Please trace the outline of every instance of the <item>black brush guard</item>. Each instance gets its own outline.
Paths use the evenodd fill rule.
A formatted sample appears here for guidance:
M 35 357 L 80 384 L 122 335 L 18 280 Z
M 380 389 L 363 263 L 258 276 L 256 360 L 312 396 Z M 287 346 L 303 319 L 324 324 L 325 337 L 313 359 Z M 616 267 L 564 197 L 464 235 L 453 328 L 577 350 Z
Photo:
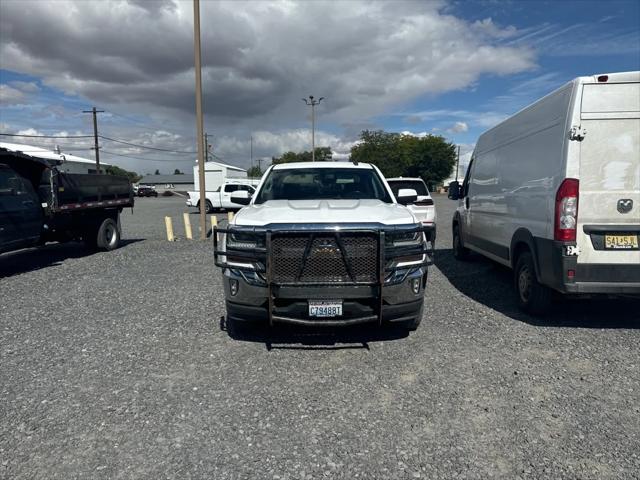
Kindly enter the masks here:
M 415 269 L 433 265 L 434 243 L 424 238 L 433 239 L 434 227 L 430 225 L 416 225 L 404 226 L 375 226 L 371 227 L 353 226 L 337 229 L 332 225 L 306 225 L 302 227 L 298 225 L 257 227 L 242 226 L 222 228 L 215 227 L 213 231 L 214 255 L 214 265 L 223 269 L 254 271 L 263 274 L 268 292 L 268 316 L 270 326 L 276 320 L 290 323 L 315 324 L 320 323 L 274 315 L 274 289 L 281 287 L 374 287 L 378 293 L 377 309 L 375 315 L 342 321 L 321 321 L 325 325 L 356 323 L 375 321 L 382 325 L 383 297 L 386 275 L 400 268 Z M 333 236 L 350 280 L 337 282 L 301 281 L 300 278 L 311 253 L 311 246 L 316 236 Z M 303 255 L 296 282 L 274 282 L 270 255 L 273 237 L 288 236 L 304 235 L 309 237 Z M 371 281 L 358 281 L 353 274 L 351 260 L 346 253 L 343 241 L 343 237 L 364 234 L 377 237 L 377 254 L 378 258 L 375 279 Z M 220 235 L 225 243 L 228 234 L 240 234 L 247 238 L 254 238 L 257 246 L 253 248 L 230 248 L 227 244 L 225 250 L 219 249 Z M 414 233 L 430 234 L 423 238 L 422 242 L 404 246 L 387 245 L 387 239 Z M 423 256 L 422 261 L 398 268 L 397 259 L 419 256 Z M 234 259 L 229 263 L 229 257 Z

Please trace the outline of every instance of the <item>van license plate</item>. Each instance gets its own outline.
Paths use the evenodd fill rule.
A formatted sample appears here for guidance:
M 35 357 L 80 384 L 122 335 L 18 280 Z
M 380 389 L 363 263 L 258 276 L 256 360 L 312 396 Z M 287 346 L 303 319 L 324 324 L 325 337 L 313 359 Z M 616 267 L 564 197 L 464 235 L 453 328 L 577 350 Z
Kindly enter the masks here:
M 317 301 L 309 300 L 309 317 L 331 317 L 342 316 L 342 301 L 331 300 L 329 301 Z
M 605 235 L 605 249 L 639 249 L 638 235 Z

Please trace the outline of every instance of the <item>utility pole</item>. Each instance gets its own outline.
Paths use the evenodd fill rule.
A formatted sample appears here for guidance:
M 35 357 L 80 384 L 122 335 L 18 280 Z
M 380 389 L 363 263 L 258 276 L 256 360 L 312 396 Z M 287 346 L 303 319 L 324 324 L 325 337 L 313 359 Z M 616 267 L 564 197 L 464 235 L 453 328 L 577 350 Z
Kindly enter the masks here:
M 204 134 L 202 103 L 201 58 L 200 16 L 200 4 L 199 0 L 193 0 L 194 16 L 194 49 L 196 104 L 197 141 L 197 145 L 199 172 L 200 226 L 200 240 L 206 240 L 206 211 L 204 157 L 203 144 L 203 132 Z
M 209 161 L 210 160 L 209 145 L 208 138 L 208 134 L 206 133 L 204 133 L 204 141 L 205 161 Z
M 457 182 L 458 180 L 459 160 L 460 158 L 460 147 L 458 144 L 457 153 L 456 171 L 456 176 L 455 178 Z
M 252 136 L 250 136 L 250 160 L 251 170 L 253 167 L 253 145 Z
M 312 112 L 311 118 L 312 122 L 312 161 L 315 162 L 315 106 L 320 104 L 324 97 L 320 97 L 317 101 L 311 94 L 308 99 L 304 98 L 302 99 L 307 106 L 311 106 Z
M 87 111 L 83 111 L 83 113 L 93 113 L 94 142 L 95 153 L 96 165 L 96 170 L 99 175 L 101 173 L 99 157 L 98 129 L 97 126 L 97 113 L 102 113 L 105 111 L 96 110 L 96 107 L 93 107 L 92 110 Z
M 260 172 L 262 172 L 261 167 L 262 158 L 258 158 L 258 167 Z

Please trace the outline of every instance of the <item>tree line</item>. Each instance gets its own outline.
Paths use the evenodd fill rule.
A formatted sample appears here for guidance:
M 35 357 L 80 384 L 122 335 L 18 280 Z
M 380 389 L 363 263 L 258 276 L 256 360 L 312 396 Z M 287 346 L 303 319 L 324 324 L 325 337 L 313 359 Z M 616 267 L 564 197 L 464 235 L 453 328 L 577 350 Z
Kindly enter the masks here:
M 456 146 L 440 135 L 428 135 L 421 137 L 377 130 L 363 130 L 360 135 L 358 143 L 351 148 L 350 160 L 356 162 L 370 163 L 376 165 L 387 178 L 394 177 L 419 177 L 423 179 L 430 189 L 448 177 L 451 173 L 456 161 Z M 272 157 L 272 165 L 295 162 L 307 162 L 313 160 L 311 151 L 296 152 L 288 151 L 277 157 Z M 108 174 L 125 176 L 135 183 L 141 178 L 137 173 L 128 171 L 115 166 L 109 166 L 105 170 Z M 316 161 L 331 161 L 333 155 L 330 147 L 315 147 L 315 155 Z M 247 172 L 249 177 L 260 177 L 263 172 L 258 166 L 252 166 Z M 182 174 L 177 168 L 173 174 Z
M 441 136 L 435 135 L 428 135 L 421 137 L 391 132 L 364 130 L 360 134 L 358 143 L 351 148 L 350 161 L 375 164 L 387 178 L 396 177 L 421 177 L 430 188 L 445 180 L 451 173 L 456 161 L 456 146 Z M 287 151 L 279 157 L 272 157 L 272 164 L 311 161 L 312 156 L 310 151 L 299 152 Z M 332 159 L 332 152 L 330 147 L 316 147 L 315 152 L 316 161 L 327 161 Z M 248 170 L 248 176 L 253 177 L 259 177 L 263 173 L 257 165 Z
M 351 148 L 351 160 L 375 164 L 387 178 L 394 177 L 419 177 L 423 179 L 430 189 L 448 177 L 451 173 L 456 161 L 456 146 L 448 141 L 442 136 L 428 135 L 421 137 L 389 132 L 364 130 L 360 136 L 360 142 Z

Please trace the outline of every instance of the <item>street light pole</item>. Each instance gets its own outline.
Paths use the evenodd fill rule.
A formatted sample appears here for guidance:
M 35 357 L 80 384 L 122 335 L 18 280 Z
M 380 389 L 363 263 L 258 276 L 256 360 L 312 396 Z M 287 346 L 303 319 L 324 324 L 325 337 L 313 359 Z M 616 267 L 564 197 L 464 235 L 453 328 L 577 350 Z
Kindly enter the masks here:
M 304 98 L 302 99 L 307 106 L 311 106 L 312 112 L 311 118 L 312 122 L 312 161 L 315 162 L 315 106 L 320 104 L 324 97 L 320 97 L 317 101 L 311 94 L 308 99 Z
M 200 240 L 206 240 L 206 198 L 204 162 L 205 160 L 204 133 L 202 103 L 201 68 L 201 49 L 200 26 L 200 5 L 199 0 L 193 0 L 194 14 L 194 43 L 196 106 L 197 140 L 197 145 L 199 180 Z

